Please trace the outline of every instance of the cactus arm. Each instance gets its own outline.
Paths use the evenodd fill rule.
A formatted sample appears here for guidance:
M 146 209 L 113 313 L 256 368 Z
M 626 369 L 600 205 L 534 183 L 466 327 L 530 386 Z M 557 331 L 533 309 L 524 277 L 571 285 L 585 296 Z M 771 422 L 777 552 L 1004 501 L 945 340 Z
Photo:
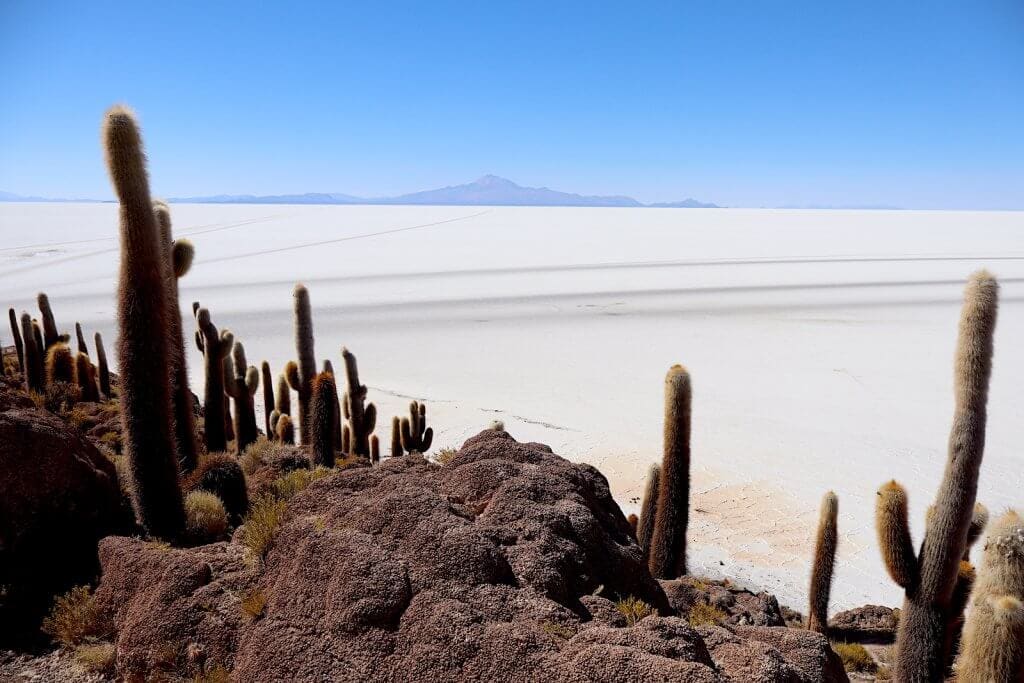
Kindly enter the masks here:
M 878 489 L 876 501 L 876 529 L 882 556 L 886 569 L 893 581 L 906 590 L 914 592 L 919 578 L 917 560 L 909 528 L 907 495 L 905 490 L 897 481 L 891 481 Z
M 838 500 L 834 492 L 829 491 L 823 498 L 820 510 L 819 524 L 817 530 L 814 556 L 810 587 L 810 600 L 807 629 L 827 635 L 828 625 L 828 607 L 838 538 L 837 527 Z

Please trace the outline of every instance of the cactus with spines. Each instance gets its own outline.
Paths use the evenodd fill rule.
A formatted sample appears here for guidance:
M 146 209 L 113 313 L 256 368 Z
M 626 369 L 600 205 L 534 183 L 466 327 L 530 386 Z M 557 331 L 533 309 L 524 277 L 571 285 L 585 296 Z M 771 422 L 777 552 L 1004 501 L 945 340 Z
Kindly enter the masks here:
M 53 385 L 57 383 L 76 384 L 76 360 L 68 344 L 58 342 L 52 345 L 47 351 L 45 368 L 47 385 Z
M 310 444 L 309 433 L 306 424 L 309 417 L 312 391 L 312 382 L 317 372 L 314 345 L 314 337 L 309 292 L 303 284 L 296 284 L 294 291 L 295 342 L 298 361 L 291 361 L 286 367 L 286 377 L 290 386 L 298 395 L 298 418 L 301 444 Z
M 86 402 L 98 402 L 100 398 L 96 378 L 95 370 L 87 354 L 79 352 L 75 355 L 76 369 L 75 374 L 80 393 L 80 400 Z
M 40 292 L 37 296 L 37 302 L 41 314 L 44 344 L 43 347 L 47 352 L 52 345 L 62 341 L 66 341 L 58 331 L 55 321 L 54 315 L 48 297 L 45 293 Z
M 87 345 L 80 322 L 75 322 L 75 328 L 77 340 L 77 349 L 78 353 L 82 353 L 88 356 L 89 354 Z
M 371 464 L 379 464 L 380 460 L 380 449 L 378 436 L 375 434 L 370 437 L 370 454 L 369 459 Z
M 657 503 L 660 487 L 660 477 L 661 469 L 659 465 L 653 464 L 649 469 L 644 491 L 636 534 L 637 540 L 643 551 L 645 562 L 649 558 L 650 544 L 656 519 Z
M 291 408 L 290 389 L 285 373 L 278 376 L 275 405 L 276 410 L 282 414 L 291 415 Z
M 879 490 L 876 519 L 882 556 L 889 574 L 906 592 L 894 651 L 896 680 L 911 682 L 942 681 L 948 659 L 949 629 L 955 618 L 949 612 L 967 545 L 974 510 L 978 479 L 984 449 L 988 391 L 998 302 L 998 283 L 989 273 L 980 271 L 971 276 L 966 286 L 960 320 L 954 372 L 955 406 L 945 471 L 919 553 L 915 555 L 906 516 L 906 494 L 898 484 L 891 482 Z
M 45 351 L 41 342 L 41 336 L 36 335 L 36 327 L 27 311 L 22 313 L 21 324 L 23 341 L 24 367 L 23 377 L 27 391 L 34 392 L 42 392 L 45 386 L 44 363 L 43 355 Z
M 269 362 L 265 360 L 261 362 L 261 379 L 264 407 L 265 429 L 268 438 L 272 438 L 271 415 L 274 410 L 274 387 Z
M 45 357 L 48 346 L 45 344 L 43 331 L 39 321 L 33 318 L 31 321 L 32 334 L 35 342 L 35 347 L 38 351 L 41 359 L 45 364 Z M 42 380 L 45 386 L 45 373 Z
M 360 383 L 356 358 L 347 348 L 342 348 L 341 352 L 345 365 L 347 382 L 342 404 L 343 412 L 349 432 L 349 448 L 344 452 L 361 457 L 370 458 L 370 437 L 376 426 L 376 406 L 372 403 L 366 403 L 367 390 L 366 386 Z
M 197 329 L 195 336 L 197 346 L 204 356 L 204 383 L 205 445 L 208 453 L 225 451 L 227 447 L 225 385 L 224 362 L 234 343 L 234 335 L 228 330 L 219 331 L 213 323 L 208 308 L 198 308 L 196 312 Z
M 336 416 L 335 405 L 338 401 L 335 381 L 333 373 L 323 372 L 315 377 L 312 386 L 312 402 L 309 422 L 311 442 L 311 460 L 313 466 L 333 467 L 335 463 L 334 434 L 336 430 L 335 425 Z
M 636 538 L 639 522 L 639 517 L 636 513 L 632 513 L 627 517 L 627 521 L 630 527 L 632 535 Z
M 244 347 L 240 341 L 235 341 L 231 357 L 231 371 L 226 378 L 225 389 L 228 395 L 233 399 L 234 409 L 234 429 L 236 437 L 236 450 L 238 455 L 242 454 L 248 446 L 256 441 L 258 436 L 253 398 L 259 383 L 259 371 L 253 366 L 247 365 Z
M 108 168 L 120 205 L 120 241 L 121 255 L 117 302 L 119 332 L 117 350 L 121 381 L 120 407 L 124 429 L 122 435 L 129 466 L 131 498 L 138 518 L 144 529 L 153 536 L 171 539 L 179 538 L 185 530 L 184 507 L 175 448 L 169 373 L 171 358 L 168 335 L 167 268 L 150 197 L 145 158 L 140 134 L 133 113 L 117 105 L 107 112 L 102 130 Z
M 426 405 L 413 400 L 410 404 L 410 414 L 408 418 L 402 417 L 400 424 L 400 436 L 402 449 L 408 453 L 418 453 L 423 454 L 427 452 L 431 446 L 433 435 L 433 429 L 426 426 Z
M 19 370 L 23 376 L 26 376 L 25 351 L 19 321 L 14 308 L 9 308 L 9 320 L 12 334 L 14 341 L 18 359 Z
M 834 492 L 830 491 L 822 498 L 815 544 L 815 549 L 810 586 L 810 594 L 807 629 L 827 635 L 828 625 L 828 609 L 835 556 L 838 539 L 837 527 L 838 499 Z
M 404 455 L 404 450 L 401 441 L 401 419 L 397 416 L 393 416 L 391 426 L 391 457 L 398 457 Z
M 285 444 L 294 444 L 294 427 L 290 414 L 281 414 L 275 425 L 275 432 L 277 440 Z
M 106 399 L 112 398 L 109 368 L 101 334 L 97 331 L 94 336 L 94 344 L 96 349 L 99 387 L 102 397 Z
M 344 426 L 341 414 L 341 401 L 335 401 L 334 404 L 336 413 L 334 422 L 335 426 L 334 439 L 334 447 L 337 452 L 339 450 L 348 454 L 348 445 L 344 443 L 343 433 Z M 323 372 L 335 375 L 333 365 L 330 360 L 325 359 L 323 363 Z M 337 380 L 335 380 L 336 384 L 337 387 Z
M 987 536 L 978 573 L 970 599 L 971 605 L 964 628 L 960 654 L 954 667 L 958 683 L 988 683 L 992 681 L 1024 681 L 1024 559 L 1024 521 L 1017 512 L 1010 510 L 994 522 Z
M 154 200 L 153 207 L 166 262 L 167 328 L 170 358 L 170 374 L 176 454 L 182 472 L 189 473 L 196 467 L 198 460 L 198 445 L 196 441 L 195 416 L 193 410 L 193 399 L 189 386 L 184 336 L 180 309 L 178 280 L 189 272 L 194 256 L 194 248 L 189 240 L 183 239 L 174 240 L 169 206 L 161 200 Z
M 690 479 L 690 445 L 692 392 L 690 375 L 682 365 L 674 365 L 667 373 L 665 383 L 664 447 L 654 527 L 651 539 L 648 563 L 652 576 L 663 579 L 674 579 L 686 573 L 686 556 Z

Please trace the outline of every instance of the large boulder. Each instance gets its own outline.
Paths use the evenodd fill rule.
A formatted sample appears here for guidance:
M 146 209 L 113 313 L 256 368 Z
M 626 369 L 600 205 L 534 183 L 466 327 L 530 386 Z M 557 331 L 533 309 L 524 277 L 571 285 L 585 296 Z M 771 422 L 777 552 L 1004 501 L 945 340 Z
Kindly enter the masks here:
M 126 533 L 130 528 L 114 465 L 88 441 L 53 414 L 12 398 L 0 405 L 0 515 L 0 586 L 0 640 L 9 642 L 37 632 L 38 619 L 49 608 L 53 597 L 75 585 L 94 581 L 98 573 L 97 540 L 110 533 Z
M 546 680 L 571 682 L 636 680 L 710 682 L 726 681 L 699 632 L 673 613 L 659 584 L 649 576 L 625 518 L 611 497 L 604 477 L 590 466 L 568 463 L 540 445 L 518 443 L 503 432 L 489 431 L 471 439 L 444 468 L 415 455 L 388 459 L 379 466 L 344 469 L 318 480 L 289 501 L 274 541 L 262 564 L 251 560 L 236 542 L 182 550 L 125 538 L 105 538 L 100 551 L 105 574 L 96 594 L 97 604 L 112 624 L 119 677 L 142 680 L 162 670 L 191 677 L 223 666 L 238 681 Z M 613 602 L 630 596 L 650 604 L 652 613 L 630 626 Z M 795 672 L 822 647 L 817 640 L 786 654 L 766 643 Z
M 786 625 L 783 611 L 774 595 L 766 592 L 755 593 L 726 581 L 706 580 L 688 576 L 674 580 L 658 580 L 665 592 L 673 609 L 684 616 L 689 615 L 694 606 L 703 605 L 713 608 L 723 615 L 718 622 L 723 625 L 782 626 Z
M 829 620 L 829 631 L 831 636 L 836 639 L 850 642 L 884 644 L 894 643 L 898 625 L 900 610 L 878 605 L 866 605 L 856 608 L 837 613 Z

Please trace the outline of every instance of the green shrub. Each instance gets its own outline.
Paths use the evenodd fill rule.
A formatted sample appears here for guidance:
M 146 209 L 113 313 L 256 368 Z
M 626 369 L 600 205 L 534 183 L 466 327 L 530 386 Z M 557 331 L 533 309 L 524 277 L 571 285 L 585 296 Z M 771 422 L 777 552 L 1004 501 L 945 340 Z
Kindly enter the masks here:
M 214 494 L 204 490 L 196 490 L 189 493 L 185 501 L 186 523 L 186 530 L 189 538 L 195 543 L 208 543 L 221 539 L 226 533 L 228 526 L 227 513 L 222 501 Z
M 874 673 L 877 669 L 877 665 L 873 658 L 863 645 L 857 643 L 835 642 L 831 643 L 832 648 L 840 658 L 842 660 L 845 670 L 849 672 L 855 672 Z
M 628 626 L 633 626 L 642 619 L 654 613 L 654 611 L 651 605 L 633 596 L 628 597 L 620 600 L 615 603 L 616 608 L 625 618 Z
M 88 638 L 103 636 L 105 631 L 100 613 L 96 605 L 91 590 L 88 586 L 80 586 L 72 589 L 67 593 L 57 597 L 49 614 L 43 622 L 42 631 L 64 646 L 71 646 L 81 644 Z

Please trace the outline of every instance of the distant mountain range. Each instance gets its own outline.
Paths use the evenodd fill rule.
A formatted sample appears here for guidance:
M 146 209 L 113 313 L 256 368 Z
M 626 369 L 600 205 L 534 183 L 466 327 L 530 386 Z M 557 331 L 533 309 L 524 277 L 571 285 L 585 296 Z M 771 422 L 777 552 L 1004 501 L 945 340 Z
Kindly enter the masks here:
M 313 193 L 282 195 L 215 195 L 211 196 L 171 198 L 170 202 L 185 203 L 235 204 L 270 204 L 415 205 L 519 206 L 614 207 L 699 208 L 719 208 L 715 204 L 702 202 L 692 199 L 667 203 L 644 204 L 628 196 L 590 196 L 562 192 L 545 188 L 524 187 L 504 178 L 492 175 L 487 175 L 471 183 L 412 193 L 393 197 L 365 198 L 345 194 L 329 193 Z M 0 191 L 0 201 L 93 201 L 89 200 L 68 200 L 25 197 Z

